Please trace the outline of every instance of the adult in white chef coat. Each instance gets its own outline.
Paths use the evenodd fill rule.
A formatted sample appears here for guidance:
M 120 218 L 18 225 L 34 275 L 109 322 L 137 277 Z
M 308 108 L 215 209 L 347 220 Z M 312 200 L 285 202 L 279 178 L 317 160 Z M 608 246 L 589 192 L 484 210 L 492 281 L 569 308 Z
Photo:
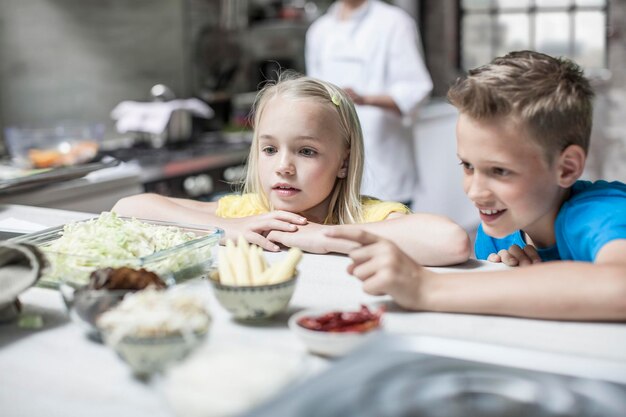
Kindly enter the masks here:
M 376 0 L 339 0 L 330 6 L 328 12 L 313 23 L 306 34 L 306 57 L 307 75 L 329 81 L 345 89 L 353 97 L 362 126 L 365 145 L 365 167 L 362 194 L 373 196 L 384 200 L 411 202 L 417 183 L 413 135 L 413 126 L 418 105 L 432 90 L 432 82 L 419 52 L 420 39 L 414 19 L 402 9 Z

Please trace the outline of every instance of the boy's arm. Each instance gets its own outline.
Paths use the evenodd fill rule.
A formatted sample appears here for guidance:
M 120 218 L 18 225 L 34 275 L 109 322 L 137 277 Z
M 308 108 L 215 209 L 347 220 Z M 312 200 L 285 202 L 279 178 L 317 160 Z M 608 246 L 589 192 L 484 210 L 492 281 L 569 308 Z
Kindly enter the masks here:
M 576 320 L 626 320 L 626 240 L 614 240 L 603 247 L 598 254 L 595 263 L 560 261 L 537 264 L 527 268 L 510 270 L 459 274 L 427 274 L 422 281 L 421 294 L 415 298 L 420 302 L 413 307 L 424 310 L 520 316 L 538 318 Z
M 363 231 L 334 229 L 328 233 L 333 237 L 361 244 L 348 255 L 354 260 L 347 271 L 364 281 L 363 287 L 366 292 L 376 295 L 389 294 L 404 308 L 415 310 L 479 314 L 489 314 L 565 320 L 607 320 L 626 321 L 626 262 L 623 255 L 626 251 L 626 240 L 615 240 L 605 245 L 598 254 L 595 264 L 583 262 L 559 261 L 537 264 L 526 268 L 484 272 L 448 273 L 439 274 L 421 267 L 389 241 Z

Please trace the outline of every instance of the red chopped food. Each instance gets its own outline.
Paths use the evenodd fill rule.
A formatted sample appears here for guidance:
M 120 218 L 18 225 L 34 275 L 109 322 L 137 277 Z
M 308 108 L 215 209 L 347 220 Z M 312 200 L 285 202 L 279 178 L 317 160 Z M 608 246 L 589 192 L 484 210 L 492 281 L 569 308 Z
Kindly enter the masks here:
M 367 306 L 362 305 L 360 311 L 350 312 L 334 311 L 318 316 L 306 316 L 299 319 L 298 324 L 303 327 L 310 330 L 332 332 L 353 332 L 364 333 L 379 327 L 381 317 L 385 309 L 382 307 L 375 311 L 370 311 Z

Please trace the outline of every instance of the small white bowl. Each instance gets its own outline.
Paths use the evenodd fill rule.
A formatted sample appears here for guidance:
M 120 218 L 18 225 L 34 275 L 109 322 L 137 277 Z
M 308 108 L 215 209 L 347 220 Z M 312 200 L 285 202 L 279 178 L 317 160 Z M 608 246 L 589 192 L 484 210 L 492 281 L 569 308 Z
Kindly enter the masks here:
M 217 280 L 215 274 L 209 274 L 209 280 L 212 285 L 216 298 L 221 305 L 232 314 L 235 319 L 242 320 L 254 320 L 265 319 L 275 315 L 287 309 L 289 303 L 295 289 L 297 277 L 297 272 L 292 278 L 287 281 L 275 284 L 255 286 L 242 286 L 224 285 Z
M 211 316 L 202 298 L 195 294 L 179 288 L 172 288 L 168 290 L 159 290 L 148 288 L 126 296 L 116 307 L 102 314 L 96 321 L 96 325 L 106 345 L 115 350 L 137 375 L 146 375 L 163 370 L 168 365 L 185 357 L 205 339 L 211 324 Z
M 302 318 L 307 316 L 316 317 L 336 310 L 338 309 L 307 309 L 294 314 L 289 318 L 288 325 L 291 330 L 301 339 L 311 353 L 329 357 L 337 357 L 345 355 L 369 340 L 381 334 L 382 330 L 382 323 L 376 328 L 364 333 L 356 332 L 334 332 L 311 330 L 302 326 L 297 322 Z
M 179 334 L 165 336 L 143 337 L 135 337 L 127 336 L 118 341 L 111 340 L 110 334 L 105 331 L 103 334 L 103 338 L 106 344 L 112 347 L 117 353 L 130 367 L 135 375 L 141 376 L 150 374 L 164 370 L 168 365 L 181 360 L 188 356 L 197 346 L 201 344 L 206 337 L 208 331 L 192 334 L 186 337 Z

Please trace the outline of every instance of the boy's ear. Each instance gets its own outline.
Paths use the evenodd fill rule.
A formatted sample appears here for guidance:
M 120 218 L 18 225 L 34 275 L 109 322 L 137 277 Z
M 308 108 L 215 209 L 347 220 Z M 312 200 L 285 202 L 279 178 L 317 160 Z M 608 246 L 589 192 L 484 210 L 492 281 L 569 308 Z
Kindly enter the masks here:
M 586 160 L 586 152 L 578 145 L 568 145 L 561 153 L 557 159 L 558 169 L 558 180 L 559 186 L 566 188 L 570 187 L 579 179 L 583 172 Z

